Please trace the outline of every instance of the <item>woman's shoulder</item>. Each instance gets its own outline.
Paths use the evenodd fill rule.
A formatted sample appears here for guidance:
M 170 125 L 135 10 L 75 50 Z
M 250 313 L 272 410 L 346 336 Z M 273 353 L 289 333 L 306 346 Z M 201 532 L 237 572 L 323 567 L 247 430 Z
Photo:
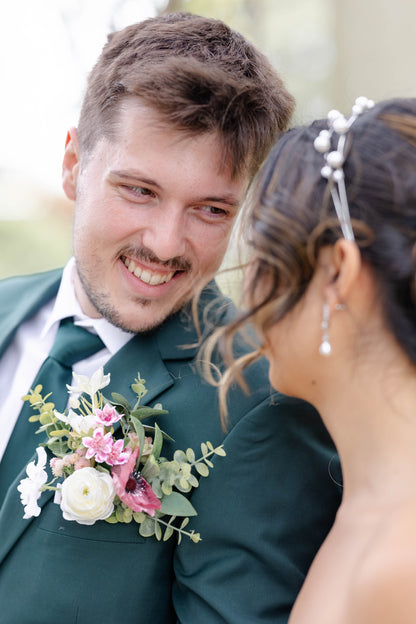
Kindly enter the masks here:
M 402 507 L 393 514 L 388 514 L 363 551 L 355 573 L 351 581 L 348 603 L 349 615 L 345 622 L 357 624 L 367 624 L 372 621 L 381 624 L 414 624 L 416 620 L 416 594 L 415 590 L 416 568 L 416 502 Z

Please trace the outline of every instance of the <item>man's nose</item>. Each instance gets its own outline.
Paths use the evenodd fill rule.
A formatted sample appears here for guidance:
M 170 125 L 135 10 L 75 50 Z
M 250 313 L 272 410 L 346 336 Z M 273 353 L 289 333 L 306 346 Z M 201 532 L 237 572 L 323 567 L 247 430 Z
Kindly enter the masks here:
M 173 258 L 184 256 L 186 249 L 186 220 L 182 210 L 171 207 L 166 207 L 165 209 L 157 211 L 144 233 L 142 241 L 145 247 L 149 248 L 161 261 L 167 261 Z

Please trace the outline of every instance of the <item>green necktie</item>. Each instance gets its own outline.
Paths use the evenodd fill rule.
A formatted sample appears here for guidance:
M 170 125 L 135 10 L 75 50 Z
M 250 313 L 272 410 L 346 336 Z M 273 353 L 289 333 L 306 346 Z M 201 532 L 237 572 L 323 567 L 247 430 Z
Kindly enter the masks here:
M 41 383 L 43 387 L 43 395 L 52 392 L 50 400 L 54 402 L 57 411 L 64 411 L 68 400 L 68 395 L 66 384 L 70 384 L 72 379 L 72 366 L 77 362 L 87 358 L 104 347 L 100 338 L 81 327 L 74 325 L 72 317 L 61 321 L 52 349 L 44 362 L 31 386 L 32 388 Z M 9 487 L 21 470 L 31 459 L 39 443 L 44 441 L 41 434 L 34 434 L 38 427 L 37 423 L 31 423 L 27 420 L 35 413 L 29 402 L 25 402 L 22 408 L 10 439 L 0 464 L 0 506 L 3 501 Z

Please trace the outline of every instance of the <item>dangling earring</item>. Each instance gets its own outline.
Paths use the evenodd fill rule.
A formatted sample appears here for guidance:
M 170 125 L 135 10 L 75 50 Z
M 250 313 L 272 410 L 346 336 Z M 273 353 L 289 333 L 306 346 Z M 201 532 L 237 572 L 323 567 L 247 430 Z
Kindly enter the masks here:
M 319 353 L 324 356 L 330 356 L 332 349 L 329 339 L 329 327 L 330 309 L 328 303 L 323 303 L 323 312 L 321 325 L 322 333 L 322 339 L 321 343 L 319 347 Z

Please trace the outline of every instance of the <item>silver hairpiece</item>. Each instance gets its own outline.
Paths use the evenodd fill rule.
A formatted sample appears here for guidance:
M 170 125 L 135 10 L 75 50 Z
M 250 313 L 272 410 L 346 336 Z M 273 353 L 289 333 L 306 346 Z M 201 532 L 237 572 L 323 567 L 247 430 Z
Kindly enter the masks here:
M 338 110 L 331 110 L 328 114 L 328 130 L 322 130 L 314 142 L 314 148 L 319 152 L 324 154 L 325 164 L 321 170 L 321 175 L 331 184 L 330 191 L 343 235 L 346 240 L 355 240 L 351 222 L 345 184 L 343 167 L 345 160 L 345 156 L 344 152 L 346 141 L 346 137 L 352 125 L 360 115 L 374 106 L 374 102 L 364 97 L 358 97 L 353 107 L 351 116 L 347 119 Z M 339 137 L 336 150 L 330 151 L 331 143 L 331 137 L 335 132 Z

